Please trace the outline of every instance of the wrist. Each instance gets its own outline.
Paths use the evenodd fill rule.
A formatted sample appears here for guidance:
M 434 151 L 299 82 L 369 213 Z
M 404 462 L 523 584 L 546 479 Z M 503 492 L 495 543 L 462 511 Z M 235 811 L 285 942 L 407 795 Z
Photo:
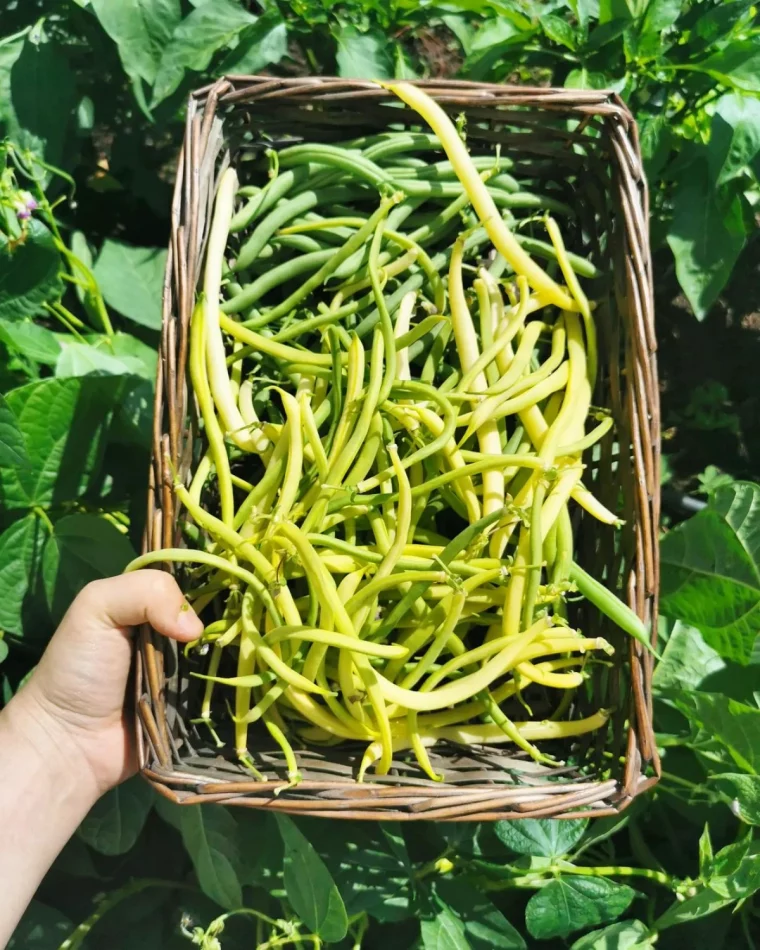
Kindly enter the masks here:
M 30 768 L 34 769 L 41 780 L 57 789 L 59 799 L 72 813 L 81 812 L 82 818 L 105 790 L 100 788 L 86 756 L 66 725 L 57 720 L 38 693 L 32 679 L 13 698 L 0 716 L 0 725 L 11 743 L 23 744 Z

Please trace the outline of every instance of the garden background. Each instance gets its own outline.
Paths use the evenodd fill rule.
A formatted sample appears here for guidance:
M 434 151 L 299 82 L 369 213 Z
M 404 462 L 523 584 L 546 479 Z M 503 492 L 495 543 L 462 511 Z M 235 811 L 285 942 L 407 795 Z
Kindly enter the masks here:
M 171 808 L 137 778 L 104 797 L 54 865 L 10 945 L 18 950 L 179 950 L 194 942 L 207 950 L 319 946 L 318 938 L 339 948 L 615 950 L 760 947 L 760 679 L 754 641 L 760 626 L 760 458 L 760 249 L 757 238 L 760 162 L 760 27 L 753 4 L 740 0 L 281 0 L 0 0 L 0 309 L 0 690 L 5 703 L 32 669 L 68 602 L 86 581 L 120 571 L 140 542 L 147 476 L 154 374 L 172 182 L 188 91 L 226 72 L 357 77 L 436 77 L 615 89 L 636 113 L 651 191 L 656 303 L 665 438 L 662 621 L 663 658 L 655 673 L 656 721 L 665 774 L 658 788 L 614 820 L 450 825 L 334 824 L 207 807 Z

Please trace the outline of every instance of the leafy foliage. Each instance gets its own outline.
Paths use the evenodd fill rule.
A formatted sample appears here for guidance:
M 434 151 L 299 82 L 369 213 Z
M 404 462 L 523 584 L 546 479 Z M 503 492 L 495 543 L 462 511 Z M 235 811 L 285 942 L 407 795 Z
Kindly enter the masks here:
M 329 74 L 377 78 L 442 76 L 617 91 L 637 118 L 650 187 L 652 240 L 661 274 L 671 266 L 697 320 L 712 314 L 755 235 L 760 165 L 760 31 L 754 6 L 746 0 L 270 0 L 27 0 L 0 3 L 0 397 L 0 670 L 4 703 L 33 666 L 67 604 L 89 579 L 118 572 L 140 543 L 173 170 L 184 129 L 183 102 L 188 91 L 226 73 Z M 717 457 L 699 478 L 708 506 L 689 521 L 671 525 L 662 542 L 663 658 L 655 673 L 656 715 L 665 776 L 657 790 L 617 818 L 594 821 L 524 820 L 487 825 L 339 824 L 201 807 L 174 808 L 141 783 L 131 782 L 101 800 L 57 862 L 12 940 L 11 947 L 56 948 L 90 915 L 79 946 L 178 950 L 190 940 L 207 950 L 308 945 L 317 939 L 343 947 L 395 946 L 442 950 L 521 950 L 528 946 L 582 950 L 752 946 L 760 937 L 753 901 L 760 889 L 760 857 L 753 830 L 760 822 L 760 697 L 756 683 L 760 558 L 756 525 L 760 485 L 733 480 L 724 459 Z M 669 417 L 701 438 L 743 429 L 725 384 L 707 374 Z

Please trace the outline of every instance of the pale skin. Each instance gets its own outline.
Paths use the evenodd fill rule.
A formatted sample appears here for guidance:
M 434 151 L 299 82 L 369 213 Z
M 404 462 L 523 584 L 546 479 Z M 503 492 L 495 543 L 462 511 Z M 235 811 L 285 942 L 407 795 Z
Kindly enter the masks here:
M 0 714 L 0 812 L 4 817 L 3 841 L 0 850 L 0 948 L 5 946 L 46 871 L 97 799 L 137 771 L 132 738 L 132 723 L 124 708 L 132 654 L 132 628 L 146 621 L 162 635 L 184 642 L 198 638 L 203 624 L 188 605 L 173 578 L 163 571 L 145 570 L 91 583 L 75 598 L 31 678 Z

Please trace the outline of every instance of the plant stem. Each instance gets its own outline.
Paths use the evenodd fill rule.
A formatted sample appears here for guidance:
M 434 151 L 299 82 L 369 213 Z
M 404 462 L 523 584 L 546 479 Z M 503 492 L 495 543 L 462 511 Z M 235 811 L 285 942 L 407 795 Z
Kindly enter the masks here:
M 663 872 L 645 868 L 636 868 L 621 866 L 584 867 L 569 865 L 556 865 L 543 868 L 534 872 L 507 880 L 484 884 L 487 890 L 501 890 L 513 887 L 531 887 L 540 886 L 548 876 L 570 875 L 600 877 L 641 877 L 674 890 L 678 880 Z
M 60 945 L 59 950 L 79 950 L 92 929 L 108 912 L 124 900 L 151 887 L 188 890 L 195 892 L 197 888 L 181 883 L 156 879 L 138 879 L 112 892 L 99 903 L 97 907 L 88 918 L 78 925 L 72 933 Z

